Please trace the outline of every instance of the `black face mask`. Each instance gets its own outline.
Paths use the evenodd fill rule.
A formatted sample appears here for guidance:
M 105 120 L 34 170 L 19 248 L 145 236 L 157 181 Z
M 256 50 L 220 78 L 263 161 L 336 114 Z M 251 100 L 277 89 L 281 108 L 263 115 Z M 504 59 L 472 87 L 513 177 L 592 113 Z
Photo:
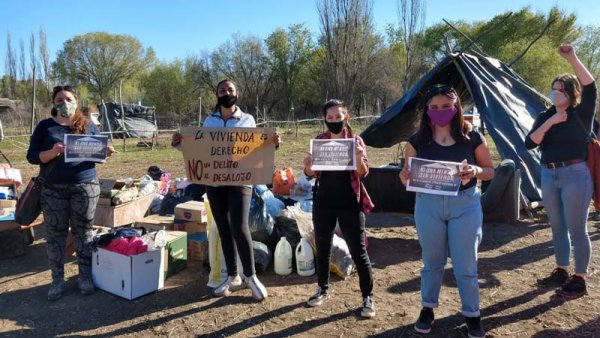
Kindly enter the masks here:
M 231 108 L 237 101 L 237 96 L 231 95 L 226 95 L 218 97 L 218 101 L 219 105 L 224 107 L 227 108 Z
M 330 132 L 334 133 L 332 134 L 337 134 L 341 133 L 345 125 L 345 121 L 333 122 L 331 122 L 325 121 L 325 123 Z

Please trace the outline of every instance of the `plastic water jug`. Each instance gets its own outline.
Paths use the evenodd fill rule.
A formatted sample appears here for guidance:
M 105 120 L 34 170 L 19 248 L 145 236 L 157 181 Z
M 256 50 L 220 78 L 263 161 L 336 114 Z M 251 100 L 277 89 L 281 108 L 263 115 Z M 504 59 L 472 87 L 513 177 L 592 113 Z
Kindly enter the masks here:
M 298 244 L 295 251 L 296 259 L 296 263 L 297 273 L 301 276 L 312 276 L 315 272 L 315 261 L 314 256 L 311 245 L 302 237 L 301 240 Z
M 275 273 L 279 275 L 289 275 L 292 271 L 292 256 L 293 254 L 291 246 L 285 237 L 282 236 L 276 247 L 275 252 L 274 262 L 275 268 Z

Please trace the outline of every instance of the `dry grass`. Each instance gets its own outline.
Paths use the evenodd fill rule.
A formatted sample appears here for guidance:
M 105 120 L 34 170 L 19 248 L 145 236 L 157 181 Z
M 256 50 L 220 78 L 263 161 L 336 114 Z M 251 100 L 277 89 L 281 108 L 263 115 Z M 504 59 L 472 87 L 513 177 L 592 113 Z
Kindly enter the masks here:
M 154 150 L 136 146 L 140 139 L 126 139 L 124 151 L 123 140 L 115 139 L 113 145 L 117 151 L 106 163 L 97 165 L 99 178 L 122 178 L 129 177 L 136 178 L 146 174 L 148 167 L 155 165 L 172 173 L 177 177 L 185 177 L 182 156 L 180 152 L 170 146 L 170 134 L 160 134 Z M 297 133 L 292 129 L 282 128 L 278 129 L 283 141 L 280 148 L 276 153 L 275 165 L 280 168 L 290 166 L 297 175 L 302 169 L 302 161 L 308 152 L 310 139 L 322 132 L 320 127 L 313 126 L 300 128 Z M 27 181 L 29 177 L 37 175 L 38 167 L 27 162 L 25 158 L 29 140 L 25 138 L 9 138 L 0 143 L 0 149 L 9 159 L 14 167 L 20 169 L 24 180 Z M 384 148 L 376 148 L 368 147 L 368 153 L 371 166 L 382 166 L 397 161 L 398 147 Z M 498 164 L 499 160 L 494 144 L 487 136 L 494 162 Z M 358 126 L 357 130 L 362 130 L 365 126 Z

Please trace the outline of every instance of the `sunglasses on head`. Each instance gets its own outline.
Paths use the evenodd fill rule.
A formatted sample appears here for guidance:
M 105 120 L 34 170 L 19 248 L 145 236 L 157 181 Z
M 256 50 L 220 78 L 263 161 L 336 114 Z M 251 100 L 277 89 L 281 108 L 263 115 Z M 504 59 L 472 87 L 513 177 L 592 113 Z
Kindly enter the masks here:
M 453 87 L 448 85 L 435 85 L 430 87 L 429 87 L 426 93 L 426 100 L 434 96 L 442 94 L 444 95 L 453 94 L 457 96 L 458 96 L 457 93 Z
M 55 86 L 53 89 L 53 96 L 57 94 L 58 92 L 63 91 L 69 91 L 67 92 L 75 93 L 75 89 L 73 86 L 69 85 L 65 85 L 63 86 Z

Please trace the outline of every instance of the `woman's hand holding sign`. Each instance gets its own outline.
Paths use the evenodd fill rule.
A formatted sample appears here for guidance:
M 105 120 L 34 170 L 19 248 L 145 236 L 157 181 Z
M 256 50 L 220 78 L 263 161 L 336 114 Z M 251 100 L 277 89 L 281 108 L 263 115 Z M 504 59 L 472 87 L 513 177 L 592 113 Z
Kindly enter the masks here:
M 406 186 L 410 175 L 410 167 L 408 164 L 408 162 L 407 161 L 403 169 L 400 171 L 399 176 L 402 183 L 402 184 Z
M 471 179 L 476 178 L 477 175 L 483 171 L 483 169 L 475 165 L 469 164 L 468 164 L 466 159 L 465 158 L 462 162 L 462 166 L 461 171 L 459 174 L 463 185 L 467 184 Z

